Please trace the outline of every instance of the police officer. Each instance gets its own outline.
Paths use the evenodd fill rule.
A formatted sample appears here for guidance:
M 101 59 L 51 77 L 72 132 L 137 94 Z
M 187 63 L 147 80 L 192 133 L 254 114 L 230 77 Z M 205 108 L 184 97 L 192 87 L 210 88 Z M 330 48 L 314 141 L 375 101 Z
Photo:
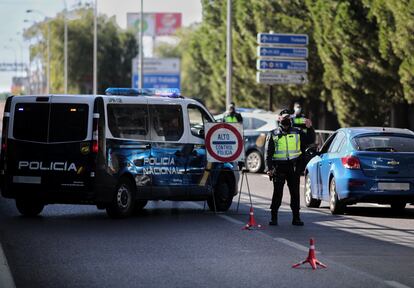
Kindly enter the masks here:
M 304 132 L 307 133 L 306 121 L 307 119 L 303 113 L 302 107 L 300 103 L 296 102 L 295 101 L 293 108 L 294 108 L 294 112 L 292 116 L 291 115 L 292 122 L 292 126 L 300 129 Z M 308 162 L 310 161 L 311 157 L 308 156 L 310 155 L 305 155 L 300 159 L 300 163 L 298 163 L 298 169 L 299 169 L 301 173 L 299 174 L 303 175 L 304 170 Z M 312 143 L 306 143 L 308 144 L 304 146 L 305 151 L 311 144 L 314 144 L 314 141 L 310 142 Z
M 300 172 L 297 165 L 304 151 L 304 145 L 314 142 L 315 134 L 310 120 L 306 119 L 305 123 L 307 130 L 306 134 L 300 129 L 292 127 L 291 115 L 289 114 L 289 110 L 286 109 L 281 111 L 278 117 L 279 127 L 271 132 L 268 142 L 267 155 L 266 159 L 268 168 L 268 174 L 273 181 L 274 189 L 271 206 L 271 220 L 268 225 L 278 225 L 277 215 L 282 200 L 284 184 L 286 180 L 290 191 L 291 199 L 290 205 L 293 215 L 292 225 L 303 226 L 304 224 L 301 220 L 299 215 L 300 205 Z
M 243 121 L 241 114 L 236 112 L 234 101 L 233 103 L 232 101 L 228 108 L 228 111 L 224 114 L 223 121 L 223 122 L 230 123 L 242 123 Z
M 306 122 L 306 118 L 304 114 L 302 112 L 302 108 L 300 103 L 296 102 L 294 104 L 294 113 L 292 118 L 292 122 L 293 126 L 294 127 L 302 129 L 305 133 L 307 132 L 307 128 L 305 122 Z

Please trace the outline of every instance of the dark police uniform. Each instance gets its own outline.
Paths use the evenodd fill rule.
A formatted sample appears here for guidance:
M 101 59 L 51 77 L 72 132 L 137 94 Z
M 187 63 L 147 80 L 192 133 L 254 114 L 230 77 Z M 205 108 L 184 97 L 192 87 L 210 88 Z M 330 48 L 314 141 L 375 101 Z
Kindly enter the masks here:
M 271 225 L 277 225 L 277 213 L 282 201 L 284 183 L 287 182 L 291 197 L 291 201 L 290 206 L 293 213 L 292 225 L 303 225 L 299 217 L 300 203 L 300 178 L 301 168 L 300 161 L 303 156 L 305 144 L 306 145 L 313 142 L 315 137 L 314 129 L 311 127 L 307 129 L 307 134 L 300 129 L 292 127 L 285 131 L 280 127 L 271 132 L 268 142 L 267 155 L 266 159 L 269 172 L 274 169 L 273 178 L 274 189 L 271 206 L 272 218 Z

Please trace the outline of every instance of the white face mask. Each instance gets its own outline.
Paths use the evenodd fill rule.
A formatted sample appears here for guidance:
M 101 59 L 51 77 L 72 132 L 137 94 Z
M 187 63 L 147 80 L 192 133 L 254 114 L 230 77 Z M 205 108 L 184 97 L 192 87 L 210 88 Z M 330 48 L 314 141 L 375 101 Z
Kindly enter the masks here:
M 300 114 L 301 112 L 301 107 L 295 107 L 294 110 L 295 114 Z

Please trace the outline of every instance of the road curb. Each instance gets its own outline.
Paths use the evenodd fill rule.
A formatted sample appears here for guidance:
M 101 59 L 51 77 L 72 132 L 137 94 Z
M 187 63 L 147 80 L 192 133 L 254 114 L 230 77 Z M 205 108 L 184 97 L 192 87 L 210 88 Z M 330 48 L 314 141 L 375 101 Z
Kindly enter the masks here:
M 12 276 L 11 273 L 6 257 L 2 248 L 1 242 L 0 244 L 0 287 L 5 288 L 14 288 L 16 287 Z

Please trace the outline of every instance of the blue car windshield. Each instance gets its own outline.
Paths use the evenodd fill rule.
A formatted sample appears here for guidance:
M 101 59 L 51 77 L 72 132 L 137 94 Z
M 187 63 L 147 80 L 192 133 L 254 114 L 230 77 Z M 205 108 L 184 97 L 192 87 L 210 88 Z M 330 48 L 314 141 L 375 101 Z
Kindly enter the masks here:
M 362 136 L 354 138 L 354 145 L 357 150 L 362 151 L 367 151 L 390 152 L 414 152 L 414 138 L 402 136 L 394 135 L 372 135 L 368 136 Z

